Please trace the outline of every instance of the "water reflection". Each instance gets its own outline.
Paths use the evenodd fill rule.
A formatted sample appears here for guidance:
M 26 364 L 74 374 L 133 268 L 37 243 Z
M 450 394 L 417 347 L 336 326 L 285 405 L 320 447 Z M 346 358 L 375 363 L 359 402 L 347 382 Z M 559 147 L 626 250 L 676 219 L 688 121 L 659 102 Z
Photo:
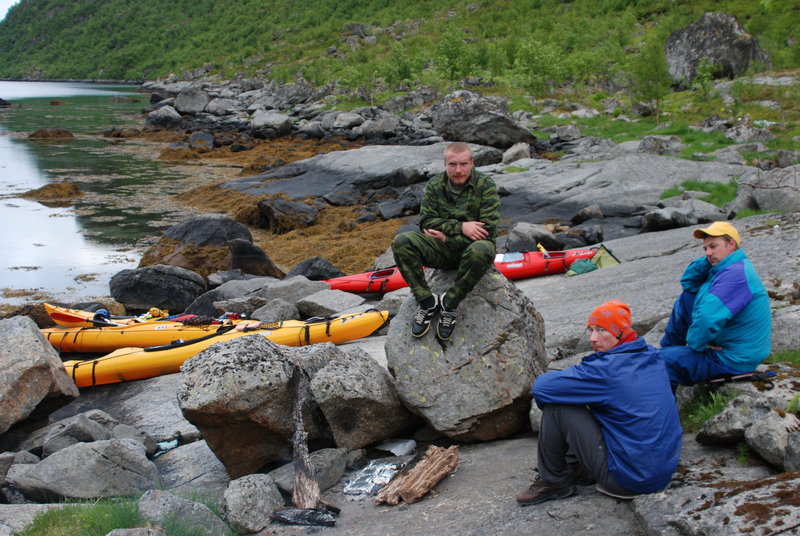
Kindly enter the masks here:
M 137 196 L 141 185 L 168 182 L 177 176 L 164 173 L 159 163 L 104 151 L 110 141 L 99 135 L 106 127 L 139 122 L 138 114 L 146 99 L 127 88 L 102 87 L 84 84 L 0 82 L 0 97 L 12 103 L 11 108 L 0 108 L 0 221 L 4 229 L 0 236 L 0 304 L 23 304 L 26 299 L 12 297 L 21 289 L 33 289 L 69 301 L 108 294 L 108 279 L 121 269 L 134 267 L 141 251 L 140 240 L 160 234 L 163 216 L 158 200 L 144 201 Z M 51 206 L 17 197 L 22 193 L 66 179 L 91 195 L 76 200 L 68 207 Z M 30 140 L 26 136 L 37 129 L 62 126 L 78 136 L 72 140 Z M 133 100 L 111 99 L 110 96 L 127 96 Z M 54 99 L 67 103 L 62 105 L 49 104 Z

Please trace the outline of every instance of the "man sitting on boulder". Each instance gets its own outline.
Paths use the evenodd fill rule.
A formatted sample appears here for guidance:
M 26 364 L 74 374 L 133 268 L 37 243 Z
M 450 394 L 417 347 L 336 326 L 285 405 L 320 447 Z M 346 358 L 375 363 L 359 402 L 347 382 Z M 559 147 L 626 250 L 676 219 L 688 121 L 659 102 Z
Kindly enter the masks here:
M 639 338 L 632 328 L 629 306 L 615 299 L 598 306 L 588 318 L 589 341 L 595 353 L 584 357 L 579 364 L 561 371 L 551 371 L 536 377 L 532 391 L 536 404 L 543 410 L 538 441 L 538 475 L 529 488 L 516 494 L 517 503 L 524 506 L 569 497 L 576 492 L 576 484 L 596 483 L 596 490 L 616 498 L 630 499 L 639 494 L 655 492 L 665 488 L 677 466 L 681 447 L 682 430 L 667 374 L 658 350 Z
M 694 237 L 702 239 L 705 255 L 693 261 L 684 271 L 681 281 L 683 291 L 675 303 L 661 345 L 661 353 L 673 385 L 690 385 L 715 378 L 751 372 L 770 354 L 771 316 L 768 294 L 754 267 L 740 246 L 740 237 L 737 229 L 727 222 L 715 222 L 707 228 L 694 230 Z
M 422 232 L 406 232 L 397 235 L 391 245 L 395 260 L 419 307 L 413 319 L 411 330 L 414 337 L 421 337 L 427 333 L 434 315 L 438 312 L 440 316 L 436 332 L 438 338 L 445 341 L 450 340 L 456 325 L 456 310 L 459 304 L 475 286 L 493 262 L 496 249 L 495 241 L 496 237 L 500 202 L 495 183 L 490 177 L 475 170 L 472 152 L 467 143 L 455 142 L 447 147 L 444 154 L 445 172 L 430 179 L 426 186 L 420 210 L 419 226 Z M 458 270 L 456 279 L 452 286 L 440 296 L 433 294 L 424 276 L 424 267 Z

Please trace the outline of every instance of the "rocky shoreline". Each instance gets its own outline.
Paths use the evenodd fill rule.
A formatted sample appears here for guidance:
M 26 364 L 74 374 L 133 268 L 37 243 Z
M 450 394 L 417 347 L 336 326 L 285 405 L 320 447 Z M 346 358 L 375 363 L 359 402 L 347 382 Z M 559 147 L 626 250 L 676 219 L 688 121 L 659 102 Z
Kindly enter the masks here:
M 547 141 L 531 139 L 529 115 L 511 116 L 497 100 L 462 91 L 443 96 L 408 95 L 397 108 L 371 107 L 347 112 L 324 110 L 324 95 L 302 83 L 282 87 L 240 79 L 232 81 L 169 81 L 145 84 L 155 96 L 144 129 L 181 129 L 187 140 L 172 150 L 228 150 L 251 139 L 279 139 L 285 135 L 359 140 L 365 147 L 322 154 L 227 182 L 222 188 L 252 197 L 251 211 L 268 233 L 302 233 L 315 227 L 302 217 L 325 206 L 351 211 L 341 235 L 374 221 L 414 221 L 424 181 L 440 170 L 444 141 L 462 137 L 473 145 L 479 167 L 494 177 L 502 193 L 503 248 L 514 252 L 545 244 L 550 250 L 605 243 L 622 264 L 573 277 L 549 276 L 511 283 L 488 274 L 464 311 L 453 345 L 411 340 L 406 329 L 414 304 L 406 289 L 354 303 L 314 280 L 320 265 L 301 273 L 257 273 L 269 265 L 269 247 L 259 247 L 240 223 L 218 215 L 168 230 L 147 264 L 125 275 L 137 279 L 136 295 L 111 291 L 130 312 L 153 304 L 210 316 L 233 310 L 261 320 L 279 311 L 281 319 L 380 308 L 395 314 L 387 333 L 339 347 L 282 348 L 255 337 L 229 346 L 217 345 L 188 361 L 178 374 L 76 392 L 58 357 L 28 318 L 0 320 L 0 362 L 8 362 L 0 386 L 13 395 L 0 438 L 4 501 L 0 506 L 0 534 L 9 534 L 53 499 L 107 496 L 150 489 L 139 504 L 155 525 L 184 508 L 202 510 L 173 496 L 206 492 L 224 509 L 223 520 L 241 533 L 296 534 L 309 530 L 270 523 L 268 513 L 287 500 L 287 481 L 273 465 L 287 460 L 287 382 L 292 363 L 301 362 L 312 392 L 309 432 L 327 488 L 322 497 L 343 508 L 337 526 L 323 530 L 331 534 L 518 534 L 546 530 L 558 535 L 593 534 L 790 534 L 800 528 L 800 418 L 789 409 L 798 389 L 798 366 L 782 363 L 761 366 L 777 372 L 772 390 L 761 384 L 738 384 L 739 396 L 695 435 L 685 434 L 680 468 L 667 490 L 622 503 L 583 487 L 576 498 L 520 509 L 512 500 L 534 462 L 536 417 L 530 406 L 529 385 L 539 372 L 572 364 L 587 348 L 583 331 L 586 315 L 597 303 L 614 298 L 630 303 L 637 331 L 652 343 L 659 340 L 685 265 L 701 253 L 691 228 L 750 209 L 784 211 L 736 220 L 745 248 L 769 290 L 773 315 L 773 350 L 797 350 L 800 301 L 797 276 L 800 196 L 794 152 L 764 171 L 745 165 L 745 156 L 770 130 L 712 117 L 701 128 L 721 131 L 739 142 L 714 155 L 715 162 L 673 158 L 679 140 L 655 136 L 625 145 L 583 135 L 573 124 L 555 128 Z M 426 443 L 459 444 L 461 465 L 419 503 L 393 507 L 375 506 L 370 497 L 353 498 L 343 491 L 379 441 L 399 436 Z M 698 200 L 693 191 L 662 200 L 665 189 L 696 177 L 715 183 L 739 182 L 738 198 L 722 208 Z M 219 243 L 203 244 L 194 232 L 221 222 L 228 230 Z M 479 128 L 447 130 L 465 116 Z M 156 443 L 175 442 L 168 452 L 154 458 Z M 388 252 L 373 260 L 375 268 L 393 264 Z M 391 426 L 376 431 L 375 408 Z M 429 106 L 422 112 L 401 112 L 415 107 L 416 97 Z M 540 156 L 553 150 L 565 152 L 557 162 Z M 188 295 L 178 291 L 177 281 L 191 279 Z M 449 275 L 435 273 L 431 283 L 444 286 Z M 218 253 L 191 257 L 204 244 Z M 35 370 L 42 382 L 19 381 Z M 208 528 L 224 521 L 203 516 Z M 503 314 L 491 313 L 496 303 L 503 303 Z M 153 492 L 159 477 L 165 490 Z M 694 393 L 682 390 L 681 402 Z

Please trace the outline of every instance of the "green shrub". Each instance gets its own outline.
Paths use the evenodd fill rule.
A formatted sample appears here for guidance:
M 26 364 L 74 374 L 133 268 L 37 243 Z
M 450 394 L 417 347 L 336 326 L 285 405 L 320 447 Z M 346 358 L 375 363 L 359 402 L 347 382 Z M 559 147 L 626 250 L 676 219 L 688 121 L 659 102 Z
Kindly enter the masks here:
M 779 350 L 774 352 L 767 358 L 766 362 L 775 364 L 778 363 L 789 363 L 797 365 L 800 365 L 800 349 L 789 349 L 787 350 Z
M 725 388 L 718 390 L 708 391 L 684 404 L 681 413 L 681 421 L 685 431 L 694 433 L 698 431 L 705 422 L 718 414 L 722 411 L 729 401 L 738 396 L 735 391 Z
M 767 210 L 747 209 L 743 209 L 736 212 L 736 219 L 740 219 L 758 215 L 777 213 L 781 213 L 781 210 Z
M 504 168 L 503 167 L 503 172 L 506 173 L 515 173 L 527 171 L 530 169 L 526 167 L 512 166 L 508 166 Z
M 702 200 L 708 202 L 720 207 L 734 200 L 738 189 L 738 182 L 733 179 L 727 184 L 696 180 L 691 180 L 685 181 L 678 186 L 674 186 L 666 190 L 660 197 L 662 199 L 679 195 L 688 190 L 705 192 L 708 194 L 699 198 Z
M 138 498 L 112 498 L 93 501 L 82 501 L 62 507 L 50 509 L 36 516 L 32 522 L 20 532 L 16 536 L 104 536 L 113 530 L 119 528 L 132 528 L 149 526 L 148 522 L 140 516 L 138 509 Z M 168 519 L 162 524 L 167 536 L 206 536 L 208 532 L 190 527 L 187 523 L 193 520 L 179 519 Z M 204 503 L 219 516 L 219 509 L 207 498 L 200 497 L 193 500 Z M 219 536 L 235 536 L 233 530 Z

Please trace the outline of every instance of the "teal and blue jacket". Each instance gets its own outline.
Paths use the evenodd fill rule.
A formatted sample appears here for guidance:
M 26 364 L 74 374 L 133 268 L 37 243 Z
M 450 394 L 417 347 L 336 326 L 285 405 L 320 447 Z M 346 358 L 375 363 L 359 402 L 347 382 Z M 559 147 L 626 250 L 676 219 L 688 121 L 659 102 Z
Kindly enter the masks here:
M 551 371 L 538 376 L 533 385 L 532 392 L 537 405 L 542 408 L 548 404 L 576 405 L 588 406 L 600 425 L 606 446 L 608 467 L 615 480 L 626 489 L 638 493 L 651 493 L 666 488 L 677 466 L 681 449 L 682 429 L 666 368 L 658 350 L 640 338 L 617 346 L 606 352 L 598 352 L 585 357 L 579 364 L 561 371 Z
M 688 265 L 681 279 L 682 291 L 696 294 L 691 322 L 686 338 L 687 346 L 701 353 L 709 346 L 722 347 L 716 353 L 722 362 L 733 370 L 748 372 L 753 370 L 768 357 L 771 347 L 771 315 L 768 294 L 754 267 L 743 250 L 738 249 L 712 267 L 705 257 L 698 258 Z

